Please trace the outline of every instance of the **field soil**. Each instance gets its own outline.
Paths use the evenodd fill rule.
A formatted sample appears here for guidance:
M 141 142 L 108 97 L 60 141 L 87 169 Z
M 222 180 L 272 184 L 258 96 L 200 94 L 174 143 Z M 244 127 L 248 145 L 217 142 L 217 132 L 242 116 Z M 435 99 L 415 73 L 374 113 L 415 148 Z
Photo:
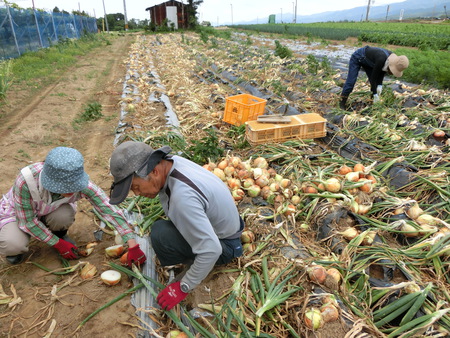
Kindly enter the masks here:
M 108 193 L 111 182 L 108 165 L 119 117 L 122 89 L 126 70 L 123 62 L 136 36 L 130 35 L 111 37 L 111 44 L 98 48 L 86 55 L 79 57 L 77 64 L 64 72 L 56 82 L 31 90 L 25 86 L 14 85 L 7 94 L 7 101 L 0 109 L 0 169 L 2 176 L 0 183 L 0 193 L 5 195 L 12 185 L 20 169 L 33 162 L 43 161 L 50 150 L 58 145 L 76 148 L 84 155 L 86 171 L 92 180 Z M 52 247 L 34 240 L 30 242 L 29 252 L 24 263 L 13 266 L 7 263 L 4 257 L 0 257 L 0 282 L 6 294 L 11 295 L 15 292 L 21 301 L 13 307 L 0 304 L 0 337 L 43 337 L 49 330 L 56 337 L 122 337 L 135 334 L 137 321 L 135 311 L 128 296 L 101 312 L 80 329 L 76 330 L 81 321 L 98 308 L 133 286 L 124 275 L 119 285 L 110 288 L 100 282 L 99 274 L 108 267 L 103 248 L 114 244 L 113 236 L 104 236 L 92 255 L 84 259 L 95 265 L 99 271 L 92 280 L 82 280 L 77 272 L 61 276 L 50 274 L 30 262 L 34 262 L 53 270 L 63 267 L 58 254 Z M 75 223 L 69 230 L 69 234 L 79 246 L 94 241 L 93 231 L 97 230 L 98 225 L 90 210 L 90 204 L 81 200 Z M 103 118 L 74 127 L 73 122 L 85 109 L 87 104 L 96 101 L 101 103 Z

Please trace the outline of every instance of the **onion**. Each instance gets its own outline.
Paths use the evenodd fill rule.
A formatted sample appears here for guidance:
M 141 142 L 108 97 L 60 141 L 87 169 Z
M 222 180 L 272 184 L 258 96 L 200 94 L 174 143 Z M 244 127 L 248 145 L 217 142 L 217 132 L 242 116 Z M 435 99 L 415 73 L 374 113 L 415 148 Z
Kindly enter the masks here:
M 86 263 L 81 270 L 80 273 L 81 278 L 85 280 L 85 279 L 89 279 L 93 277 L 94 277 L 97 272 L 97 268 L 92 264 L 88 262 L 86 262 Z
M 377 182 L 377 179 L 372 175 L 371 174 L 367 174 L 365 178 L 369 180 L 374 184 L 378 183 Z
M 225 175 L 225 176 L 229 177 L 233 176 L 235 172 L 235 168 L 232 166 L 228 166 L 224 168 L 223 171 Z
M 219 168 L 215 168 L 213 171 L 213 173 L 223 181 L 227 180 L 226 179 L 226 178 L 225 174 L 223 170 Z
M 290 204 L 288 204 L 284 213 L 284 215 L 289 216 L 295 213 L 296 211 L 296 207 L 294 205 Z
M 255 197 L 259 195 L 261 190 L 261 187 L 255 184 L 250 187 L 249 187 L 247 191 L 248 191 L 248 195 L 251 197 Z
M 308 232 L 310 229 L 309 225 L 306 223 L 301 223 L 299 227 L 301 232 Z
M 318 194 L 318 190 L 314 187 L 310 186 L 306 186 L 302 189 L 304 193 Z
M 324 322 L 320 310 L 313 308 L 306 311 L 304 317 L 305 325 L 309 328 L 313 330 L 316 330 L 322 327 Z
M 280 189 L 280 185 L 276 182 L 272 182 L 269 186 L 271 191 L 274 192 L 278 192 Z
M 115 285 L 120 282 L 121 278 L 121 273 L 115 270 L 107 270 L 103 272 L 100 277 L 105 284 L 110 285 L 110 286 Z
M 339 167 L 338 173 L 341 175 L 346 175 L 351 172 L 352 172 L 352 169 L 346 165 L 343 165 L 340 169 Z
M 323 305 L 320 310 L 324 323 L 327 323 L 332 321 L 336 321 L 339 317 L 339 312 L 337 308 L 332 304 L 325 304 L 327 305 Z
M 324 183 L 326 190 L 330 192 L 334 192 L 335 193 L 340 191 L 341 187 L 341 185 L 338 179 L 336 178 L 328 178 Z
M 364 172 L 365 168 L 364 165 L 360 164 L 362 163 L 358 163 L 354 165 L 353 171 L 358 172 Z
M 224 160 L 220 161 L 217 166 L 219 169 L 223 170 L 228 166 L 228 162 L 225 158 Z
M 293 195 L 293 193 L 291 189 L 285 188 L 287 189 L 284 189 L 282 193 L 283 193 L 283 196 L 287 199 L 291 199 Z
M 307 272 L 309 277 L 311 281 L 319 284 L 323 284 L 325 281 L 327 275 L 327 271 L 326 270 L 323 266 L 319 265 L 312 265 L 307 268 Z
M 326 272 L 326 279 L 331 279 L 336 285 L 340 285 L 339 284 L 341 280 L 341 275 L 339 271 L 335 268 L 329 268 Z
M 277 174 L 276 170 L 272 168 L 268 168 L 268 172 L 271 178 L 275 177 L 276 173 Z
M 234 156 L 229 159 L 229 165 L 233 166 L 235 168 L 239 168 L 241 164 L 242 161 L 239 157 L 235 156 Z
M 413 204 L 408 207 L 406 207 L 406 211 L 405 212 L 408 216 L 409 217 L 414 220 L 418 218 L 420 215 L 424 213 L 424 212 L 420 207 L 416 201 L 415 200 Z
M 242 185 L 244 188 L 248 188 L 255 184 L 255 183 L 254 179 L 250 178 L 246 178 L 243 182 Z
M 254 159 L 253 163 L 253 167 L 265 169 L 268 168 L 268 164 L 267 160 L 263 157 L 258 157 Z
M 358 188 L 362 191 L 368 194 L 372 192 L 373 189 L 371 181 L 366 180 L 365 178 L 361 178 L 357 181 L 361 182 L 364 181 L 369 181 L 363 185 L 360 187 Z
M 227 181 L 227 183 L 230 189 L 234 190 L 235 189 L 241 188 L 241 183 L 239 179 L 235 178 L 229 178 Z
M 294 205 L 298 205 L 301 201 L 301 200 L 300 196 L 296 195 L 293 195 L 291 199 L 291 203 Z
M 415 219 L 415 220 L 418 224 L 423 225 L 427 224 L 428 225 L 437 225 L 441 223 L 441 222 L 439 219 L 432 216 L 428 214 L 422 214 Z
M 246 230 L 242 232 L 241 237 L 241 242 L 244 243 L 251 243 L 255 241 L 255 235 L 253 231 L 249 230 Z
M 105 252 L 109 257 L 114 258 L 121 256 L 125 250 L 124 246 L 120 244 L 112 246 L 106 248 L 105 251 Z
M 347 240 L 349 240 L 349 241 L 355 238 L 359 233 L 357 229 L 353 227 L 348 227 L 347 229 L 342 232 L 338 233 L 341 235 Z
M 244 169 L 240 169 L 237 173 L 237 177 L 241 180 L 243 180 L 247 178 L 250 178 L 251 176 L 251 172 L 247 171 L 249 170 Z
M 405 237 L 417 237 L 419 234 L 419 230 L 413 226 L 409 224 L 405 221 L 404 221 L 402 222 L 401 223 L 401 227 L 400 229 Z
M 255 184 L 261 187 L 263 187 L 269 185 L 269 178 L 267 177 L 268 176 L 263 175 L 259 176 L 255 181 Z
M 120 263 L 124 265 L 127 265 L 128 252 L 125 252 L 120 258 Z
M 254 168 L 252 169 L 253 177 L 255 180 L 259 178 L 259 177 L 263 175 L 263 172 L 261 168 Z
M 435 130 L 433 134 L 434 137 L 438 138 L 442 138 L 446 136 L 446 135 L 445 131 L 439 130 Z
M 242 246 L 244 252 L 250 253 L 256 250 L 256 244 L 254 243 L 244 243 Z
M 260 194 L 263 199 L 267 200 L 267 199 L 271 193 L 272 194 L 274 193 L 271 191 L 269 186 L 265 186 L 261 188 L 261 190 Z
M 367 203 L 365 204 L 359 204 L 358 211 L 357 213 L 361 215 L 367 214 L 370 210 L 372 207 L 372 203 Z
M 356 182 L 359 180 L 359 172 L 350 172 L 345 175 L 345 178 L 347 181 Z
M 409 294 L 412 293 L 416 292 L 421 291 L 420 286 L 415 283 L 417 282 L 410 282 L 410 284 L 409 284 L 404 287 L 404 291 Z
M 368 246 L 372 245 L 375 239 L 377 233 L 375 232 L 377 231 L 368 231 L 365 235 L 362 241 L 362 244 Z
M 167 334 L 165 338 L 186 338 L 188 337 L 187 334 L 181 331 L 177 330 L 172 330 Z
M 283 176 L 279 174 L 276 174 L 274 177 L 275 182 L 279 182 L 277 183 L 281 182 L 281 181 L 283 178 Z
M 238 188 L 237 189 L 233 189 L 232 192 L 233 199 L 236 201 L 238 201 L 242 200 L 245 195 L 245 193 L 242 189 Z
M 429 233 L 434 233 L 438 231 L 437 228 L 437 227 L 430 225 L 426 223 L 422 224 L 421 225 L 421 229 L 419 231 L 419 235 L 423 236 Z M 421 217 L 420 215 L 419 217 Z
M 209 171 L 212 171 L 212 169 L 209 164 L 205 164 L 204 163 L 203 168 Z
M 281 188 L 286 188 L 290 186 L 291 182 L 292 181 L 286 178 L 282 178 L 284 179 L 281 179 L 280 184 Z

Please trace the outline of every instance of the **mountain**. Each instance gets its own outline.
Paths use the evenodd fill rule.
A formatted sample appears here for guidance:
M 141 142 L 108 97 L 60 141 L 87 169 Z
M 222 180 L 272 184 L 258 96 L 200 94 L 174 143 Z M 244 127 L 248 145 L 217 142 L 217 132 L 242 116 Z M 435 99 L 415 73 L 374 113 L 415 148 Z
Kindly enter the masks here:
M 379 6 L 371 5 L 368 18 L 371 21 L 399 20 L 403 11 L 403 19 L 418 18 L 433 18 L 437 17 L 441 18 L 450 17 L 450 0 L 435 0 L 431 1 L 417 0 L 407 0 L 402 2 Z M 297 23 L 307 23 L 333 21 L 364 21 L 366 18 L 367 6 L 361 6 L 350 9 L 338 11 L 331 11 L 305 16 L 297 15 L 296 19 Z M 253 20 L 246 22 L 241 22 L 236 24 L 245 24 L 268 23 L 268 17 Z M 286 13 L 282 16 L 288 18 L 293 18 L 293 14 Z M 290 21 L 285 23 L 292 23 Z M 277 20 L 278 23 L 278 15 Z

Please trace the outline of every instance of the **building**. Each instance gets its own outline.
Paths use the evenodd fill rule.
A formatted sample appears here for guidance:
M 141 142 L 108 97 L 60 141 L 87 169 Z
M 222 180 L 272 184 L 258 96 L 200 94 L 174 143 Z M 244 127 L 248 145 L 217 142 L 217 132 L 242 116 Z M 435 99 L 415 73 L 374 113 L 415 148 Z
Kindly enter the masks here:
M 164 20 L 167 19 L 167 23 L 170 28 L 173 23 L 175 29 L 183 28 L 188 28 L 188 15 L 187 6 L 181 2 L 173 0 L 170 0 L 154 6 L 144 9 L 149 12 L 151 22 L 158 26 L 162 25 Z

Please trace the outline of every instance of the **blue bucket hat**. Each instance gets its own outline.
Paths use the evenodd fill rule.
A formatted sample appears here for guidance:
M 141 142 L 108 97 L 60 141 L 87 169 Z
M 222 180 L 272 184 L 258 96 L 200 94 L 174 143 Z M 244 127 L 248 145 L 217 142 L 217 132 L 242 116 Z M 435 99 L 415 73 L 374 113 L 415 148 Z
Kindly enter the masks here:
M 44 163 L 43 169 L 40 175 L 42 186 L 48 191 L 61 194 L 78 192 L 86 188 L 89 182 L 89 177 L 84 170 L 84 161 L 83 157 L 79 151 L 75 149 L 66 147 L 57 147 L 50 151 L 47 156 Z

